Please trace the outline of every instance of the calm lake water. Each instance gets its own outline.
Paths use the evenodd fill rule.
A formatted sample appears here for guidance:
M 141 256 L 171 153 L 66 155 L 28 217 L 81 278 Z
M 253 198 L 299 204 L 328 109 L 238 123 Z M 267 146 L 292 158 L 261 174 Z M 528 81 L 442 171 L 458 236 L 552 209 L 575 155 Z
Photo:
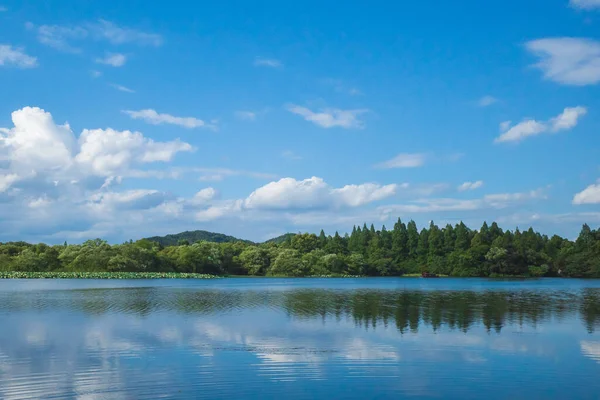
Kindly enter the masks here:
M 313 398 L 342 399 L 427 398 L 550 399 L 600 399 L 600 281 L 557 279 L 521 280 L 375 278 L 356 279 L 253 279 L 130 281 L 62 280 L 0 280 L 0 399 L 49 398 L 106 399 L 184 398 L 305 399 Z

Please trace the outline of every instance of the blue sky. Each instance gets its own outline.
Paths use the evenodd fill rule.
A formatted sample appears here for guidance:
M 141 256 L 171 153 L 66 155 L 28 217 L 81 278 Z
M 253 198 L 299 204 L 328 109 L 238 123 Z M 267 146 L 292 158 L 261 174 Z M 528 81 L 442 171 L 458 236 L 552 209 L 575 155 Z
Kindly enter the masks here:
M 533 228 L 574 238 L 583 223 L 600 224 L 600 29 L 600 0 L 504 1 L 446 3 L 410 2 L 305 2 L 299 3 L 222 1 L 211 5 L 186 2 L 94 2 L 52 1 L 41 7 L 38 1 L 0 1 L 0 217 L 4 223 L 0 239 L 57 242 L 103 237 L 113 242 L 192 229 L 207 229 L 259 241 L 288 231 L 345 232 L 364 222 L 391 227 L 398 217 L 424 225 L 433 219 L 438 225 L 461 220 L 477 229 L 483 220 L 497 220 L 504 228 Z

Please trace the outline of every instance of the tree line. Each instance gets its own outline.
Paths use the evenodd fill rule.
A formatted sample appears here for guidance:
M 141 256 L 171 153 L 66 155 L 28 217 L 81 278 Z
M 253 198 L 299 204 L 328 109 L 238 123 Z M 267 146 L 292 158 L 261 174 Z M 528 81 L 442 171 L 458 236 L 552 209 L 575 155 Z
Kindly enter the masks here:
M 354 227 L 351 234 L 327 236 L 322 229 L 319 235 L 309 233 L 286 235 L 284 241 L 256 244 L 242 241 L 222 243 L 200 241 L 193 243 L 183 240 L 172 246 L 164 246 L 160 243 L 147 239 L 112 245 L 100 239 L 90 240 L 80 244 L 49 245 L 12 242 L 0 244 L 0 271 L 149 272 L 178 272 L 223 275 L 311 276 L 334 275 L 393 276 L 426 272 L 452 276 L 468 277 L 533 276 L 600 277 L 600 229 L 593 230 L 585 223 L 576 241 L 571 241 L 556 235 L 549 237 L 532 230 L 502 230 L 495 222 L 490 225 L 484 222 L 480 229 L 472 230 L 462 223 L 440 227 L 433 223 L 419 231 L 415 222 L 411 221 L 406 224 L 399 219 L 390 231 L 384 225 L 379 231 L 373 226 Z

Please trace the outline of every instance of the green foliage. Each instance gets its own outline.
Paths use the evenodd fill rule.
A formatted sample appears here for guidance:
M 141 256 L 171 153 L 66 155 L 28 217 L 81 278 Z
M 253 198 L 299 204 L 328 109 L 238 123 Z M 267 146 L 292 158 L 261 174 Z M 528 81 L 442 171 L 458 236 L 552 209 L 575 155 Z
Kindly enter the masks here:
M 390 232 L 384 227 L 377 231 L 374 226 L 353 227 L 351 234 L 342 236 L 337 232 L 329 237 L 322 230 L 318 236 L 310 233 L 285 235 L 279 240 L 257 244 L 240 241 L 227 241 L 219 243 L 207 241 L 191 241 L 182 237 L 176 238 L 178 245 L 165 246 L 149 238 L 113 246 L 99 239 L 90 240 L 78 245 L 33 245 L 23 242 L 0 243 L 0 272 L 1 276 L 73 276 L 90 277 L 110 273 L 122 276 L 133 274 L 267 275 L 274 276 L 394 276 L 427 272 L 453 276 L 533 276 L 600 277 L 600 231 L 584 225 L 578 238 L 573 242 L 555 235 L 549 238 L 530 229 L 523 231 L 504 231 L 495 223 L 485 224 L 478 230 L 471 230 L 462 223 L 441 228 L 433 223 L 419 232 L 414 220 L 405 224 L 399 219 Z
M 164 236 L 156 236 L 147 238 L 147 240 L 158 243 L 162 246 L 172 246 L 196 243 L 196 242 L 203 241 L 218 243 L 236 242 L 240 242 L 252 243 L 247 241 L 223 234 L 199 230 L 194 231 L 188 231 L 175 234 L 171 234 Z

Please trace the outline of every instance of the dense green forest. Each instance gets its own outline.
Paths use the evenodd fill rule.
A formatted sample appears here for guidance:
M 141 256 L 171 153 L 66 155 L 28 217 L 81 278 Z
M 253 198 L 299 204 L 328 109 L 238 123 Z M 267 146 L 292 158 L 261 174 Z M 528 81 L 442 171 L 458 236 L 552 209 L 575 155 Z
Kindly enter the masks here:
M 545 276 L 600 277 L 600 230 L 593 230 L 585 224 L 575 242 L 554 235 L 550 238 L 531 229 L 524 231 L 504 231 L 495 223 L 485 224 L 478 230 L 472 230 L 462 223 L 441 228 L 433 223 L 419 232 L 414 220 L 406 224 L 399 220 L 391 230 L 375 230 L 374 226 L 354 227 L 350 235 L 341 236 L 336 232 L 333 236 L 309 234 L 286 235 L 280 243 L 270 242 L 260 244 L 238 241 L 219 243 L 201 241 L 193 243 L 183 240 L 173 246 L 165 246 L 159 242 L 147 239 L 112 246 L 98 238 L 79 245 L 51 245 L 14 242 L 0 244 L 0 271 L 155 272 L 178 272 L 223 275 L 257 275 L 286 276 L 338 275 L 395 276 L 412 273 L 427 272 L 462 277 L 511 276 Z

